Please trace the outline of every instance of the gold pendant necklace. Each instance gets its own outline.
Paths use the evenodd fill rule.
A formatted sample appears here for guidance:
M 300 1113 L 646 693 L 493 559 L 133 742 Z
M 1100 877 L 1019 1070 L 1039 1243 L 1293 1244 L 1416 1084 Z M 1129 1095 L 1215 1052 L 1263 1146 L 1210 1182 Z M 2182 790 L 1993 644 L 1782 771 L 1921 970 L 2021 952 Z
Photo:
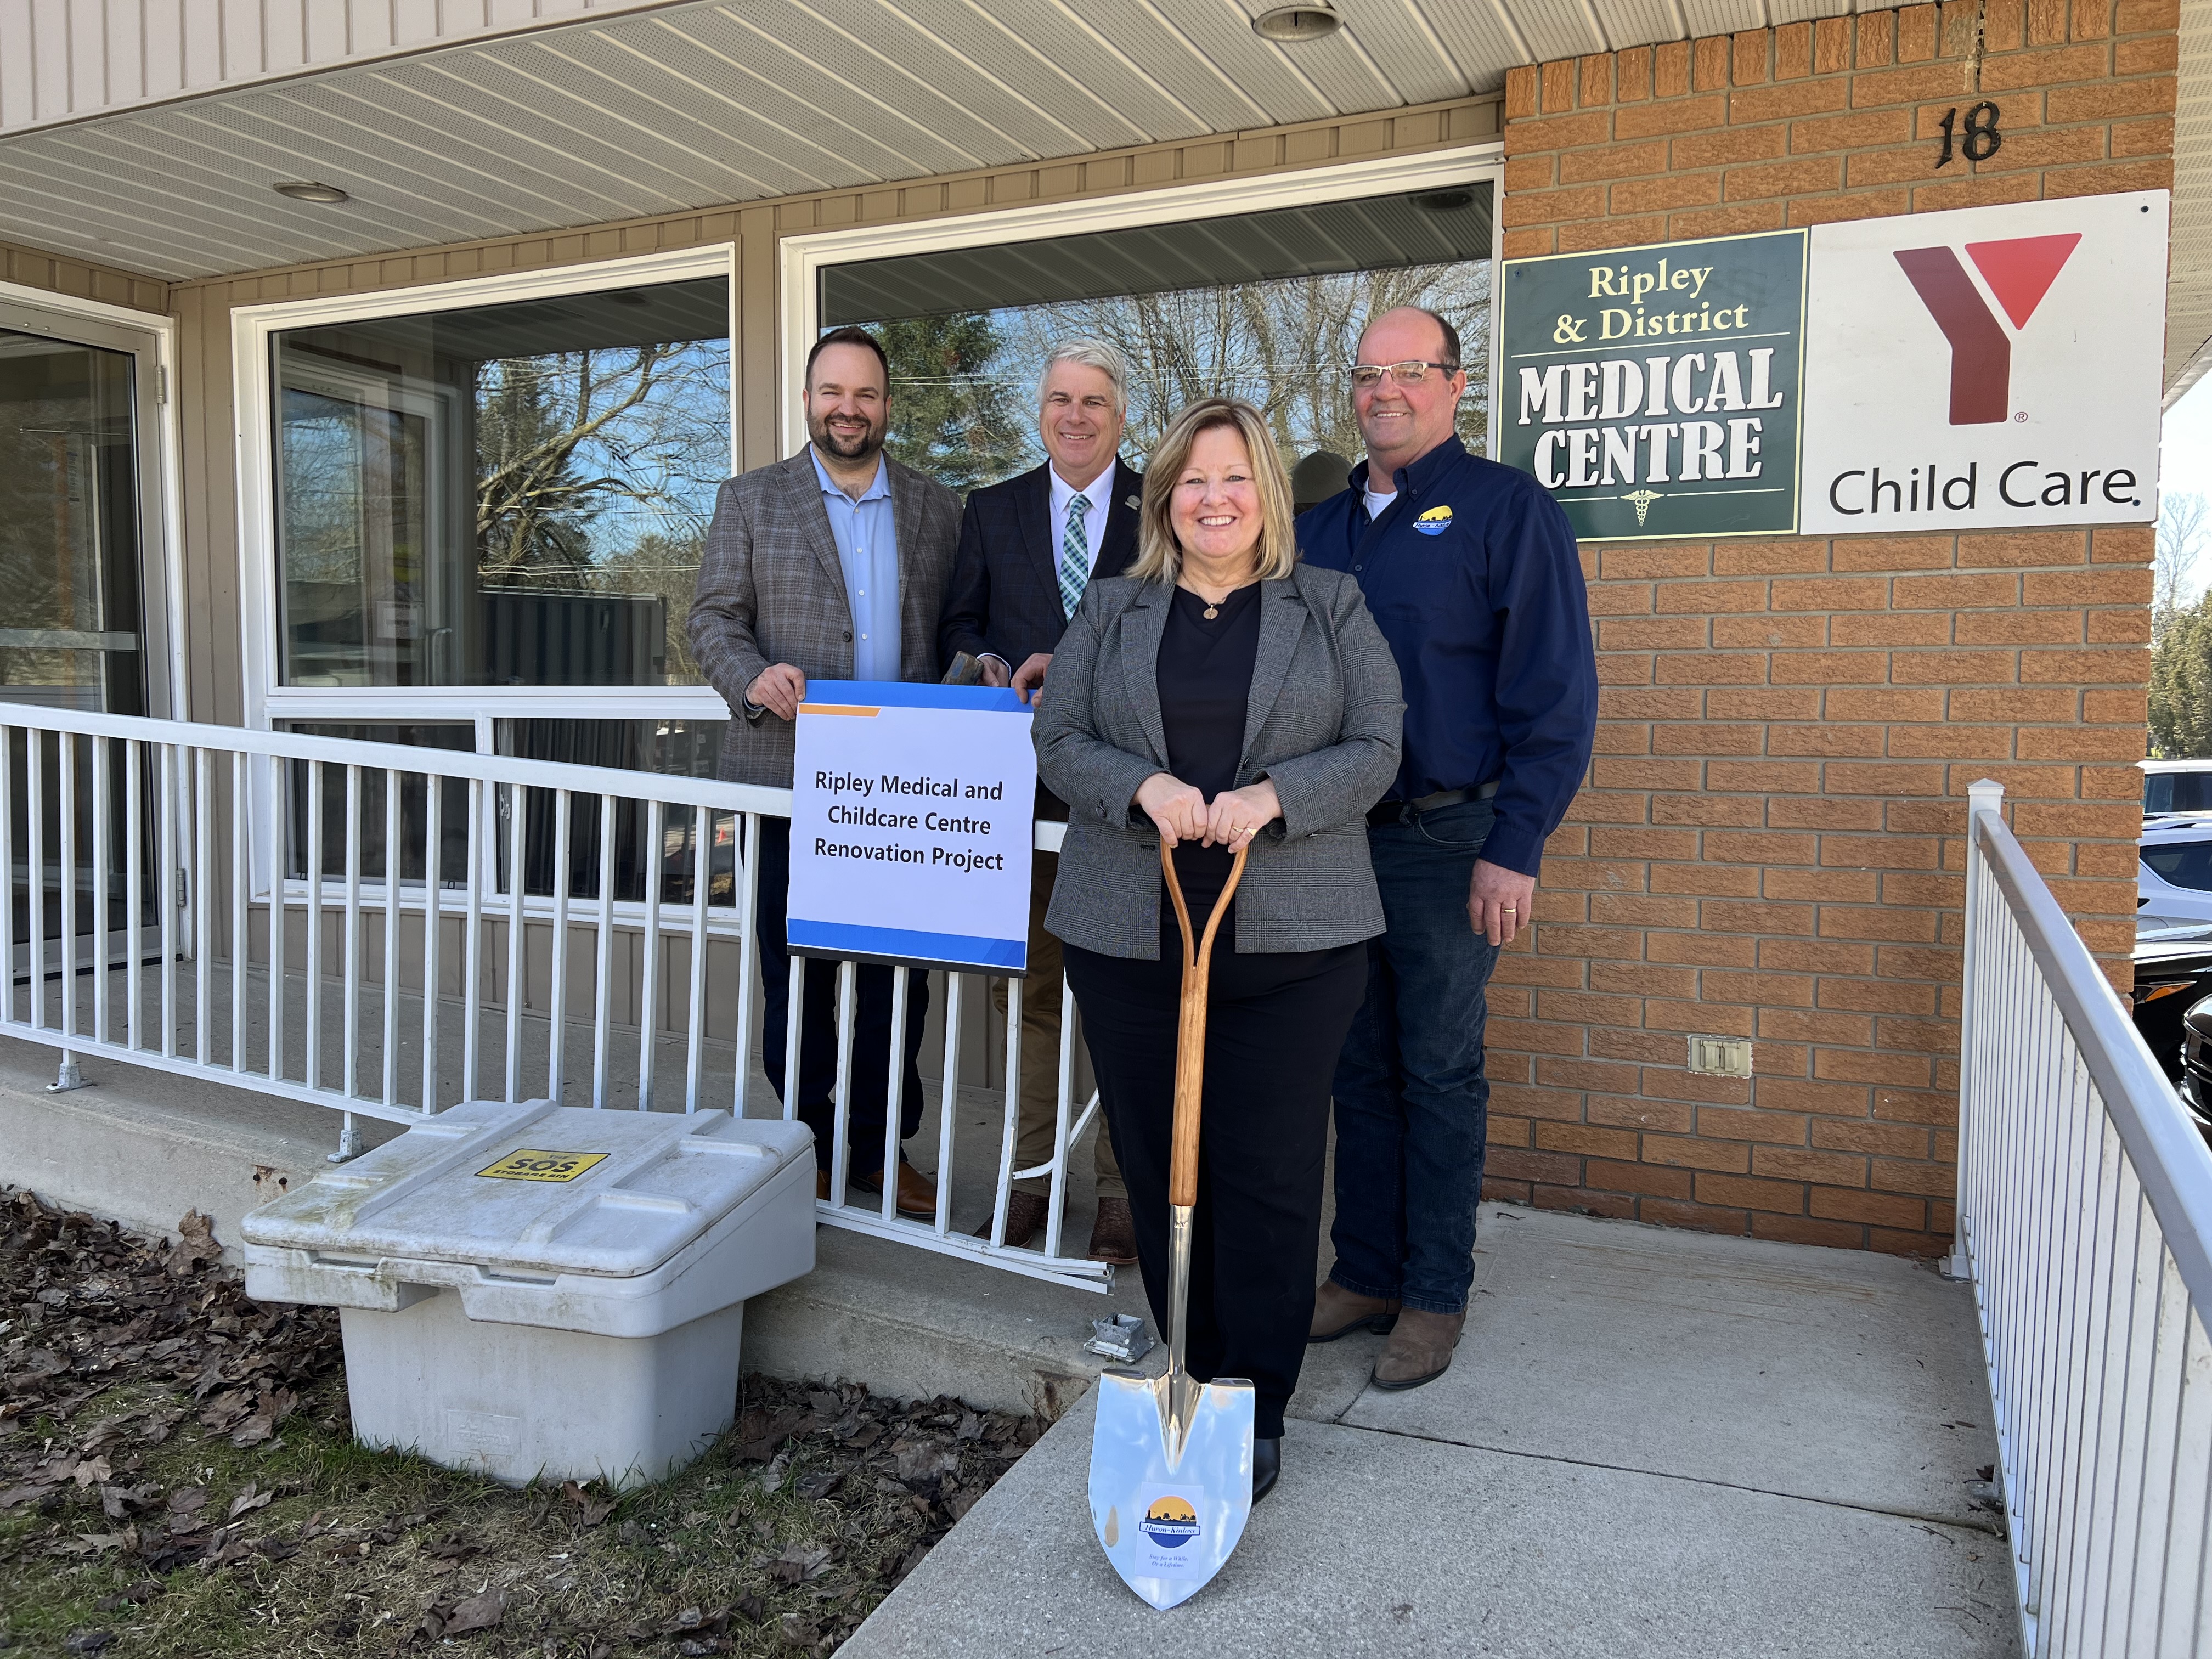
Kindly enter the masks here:
M 1209 605 L 1202 613 L 1205 618 L 1209 620 L 1215 619 L 1218 614 L 1218 605 Z

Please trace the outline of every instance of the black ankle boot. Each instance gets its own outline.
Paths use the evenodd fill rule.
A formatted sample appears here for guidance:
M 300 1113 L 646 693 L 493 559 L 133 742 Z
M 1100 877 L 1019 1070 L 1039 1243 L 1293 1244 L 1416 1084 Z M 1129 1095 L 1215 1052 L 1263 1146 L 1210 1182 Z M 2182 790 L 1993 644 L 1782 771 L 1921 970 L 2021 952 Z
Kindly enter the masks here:
M 1281 1438 L 1277 1437 L 1255 1438 L 1254 1443 L 1252 1503 L 1255 1505 L 1273 1490 L 1279 1476 Z

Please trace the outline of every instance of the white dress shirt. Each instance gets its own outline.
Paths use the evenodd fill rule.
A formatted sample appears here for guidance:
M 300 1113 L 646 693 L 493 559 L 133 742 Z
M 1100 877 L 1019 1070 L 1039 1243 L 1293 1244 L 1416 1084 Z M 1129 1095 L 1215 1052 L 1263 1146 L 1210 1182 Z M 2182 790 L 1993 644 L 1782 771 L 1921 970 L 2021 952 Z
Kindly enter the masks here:
M 1116 464 L 1112 463 L 1082 491 L 1087 502 L 1084 525 L 1088 565 L 1094 571 L 1102 544 L 1115 485 Z M 1061 477 L 1056 469 L 1048 468 L 1050 490 L 1048 524 L 1054 568 L 1056 572 L 1060 560 L 1070 502 L 1079 491 Z

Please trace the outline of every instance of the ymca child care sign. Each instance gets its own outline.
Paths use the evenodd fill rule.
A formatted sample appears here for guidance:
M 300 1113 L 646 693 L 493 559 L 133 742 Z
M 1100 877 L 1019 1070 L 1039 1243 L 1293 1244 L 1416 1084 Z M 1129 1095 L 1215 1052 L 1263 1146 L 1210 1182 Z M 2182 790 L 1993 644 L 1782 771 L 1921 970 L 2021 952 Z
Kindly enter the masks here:
M 1019 975 L 1025 971 L 1036 776 L 1030 712 L 1012 690 L 889 683 L 812 681 L 797 720 L 787 924 L 788 947 L 794 954 L 877 960 Z

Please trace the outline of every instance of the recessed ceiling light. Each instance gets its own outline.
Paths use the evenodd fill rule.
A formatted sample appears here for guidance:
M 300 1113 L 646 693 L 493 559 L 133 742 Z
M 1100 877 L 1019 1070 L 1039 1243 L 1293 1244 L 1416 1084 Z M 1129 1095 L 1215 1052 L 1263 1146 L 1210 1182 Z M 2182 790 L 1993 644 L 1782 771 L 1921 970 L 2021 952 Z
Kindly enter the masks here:
M 1309 4 L 1275 7 L 1254 18 L 1251 27 L 1262 38 L 1274 42 L 1303 42 L 1321 40 L 1341 28 L 1344 18 L 1327 6 Z
M 347 202 L 349 198 L 348 191 L 337 186 L 319 182 L 289 182 L 278 184 L 273 186 L 276 193 L 294 200 L 325 204 L 337 204 Z

